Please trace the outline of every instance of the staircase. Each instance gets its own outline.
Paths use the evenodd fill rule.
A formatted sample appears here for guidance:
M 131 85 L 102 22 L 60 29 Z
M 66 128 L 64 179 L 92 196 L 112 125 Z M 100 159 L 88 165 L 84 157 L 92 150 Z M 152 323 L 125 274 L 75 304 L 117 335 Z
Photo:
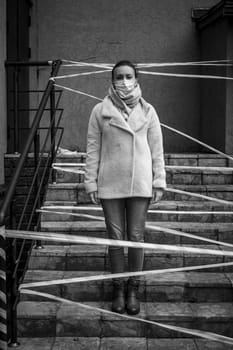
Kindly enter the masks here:
M 187 349 L 191 350 L 224 349 L 233 349 L 233 345 L 229 345 L 189 336 L 138 321 L 125 319 L 118 316 L 87 310 L 77 306 L 57 302 L 37 296 L 22 295 L 18 308 L 18 334 L 22 349 L 27 350 L 89 349 L 108 350 L 112 349 L 157 350 Z M 190 272 L 176 272 L 157 275 L 149 275 L 142 279 L 140 294 L 142 305 L 140 317 L 157 322 L 218 333 L 233 338 L 233 266 Z M 171 213 L 148 213 L 148 223 L 166 227 L 233 244 L 233 215 L 220 214 L 187 214 L 183 211 L 232 211 L 232 206 L 225 205 L 181 194 L 166 192 L 162 201 L 150 208 L 160 210 L 171 210 Z M 31 257 L 27 274 L 24 282 L 40 281 L 83 276 L 99 275 L 109 271 L 109 265 L 106 246 L 75 245 L 47 242 L 42 249 L 34 249 Z M 233 201 L 233 171 L 226 168 L 232 165 L 227 160 L 219 156 L 202 154 L 168 154 L 166 158 L 166 166 L 180 165 L 188 168 L 167 167 L 167 180 L 169 187 L 195 192 L 222 199 Z M 100 281 L 39 287 L 34 290 L 51 294 L 67 299 L 110 310 L 111 300 L 111 280 Z M 91 205 L 83 189 L 82 175 L 58 171 L 56 184 L 50 184 L 44 206 L 54 205 L 60 206 L 69 205 Z M 43 213 L 42 218 L 42 231 L 99 237 L 106 237 L 104 222 L 89 220 L 75 216 Z M 162 251 L 145 250 L 144 270 L 210 264 L 231 261 L 228 257 Z M 145 242 L 179 245 L 225 250 L 229 248 L 163 232 L 146 230 Z M 57 159 L 58 163 L 75 163 L 85 162 L 85 154 L 78 154 L 71 157 L 61 156 Z M 210 169 L 190 169 L 189 166 L 204 166 Z M 101 215 L 101 212 L 94 212 L 87 209 L 85 214 Z M 173 213 L 178 210 L 182 213 Z

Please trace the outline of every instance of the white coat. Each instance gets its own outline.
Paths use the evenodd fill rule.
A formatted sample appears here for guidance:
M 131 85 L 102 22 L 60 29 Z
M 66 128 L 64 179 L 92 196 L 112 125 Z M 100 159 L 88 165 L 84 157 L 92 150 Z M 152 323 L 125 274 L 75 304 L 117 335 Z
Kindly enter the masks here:
M 104 101 L 96 105 L 92 111 L 88 126 L 86 167 L 85 180 L 85 187 L 88 194 L 97 190 L 99 198 L 107 199 L 131 197 L 152 197 L 152 187 L 157 188 L 166 188 L 166 178 L 164 161 L 162 135 L 159 120 L 157 114 L 152 106 L 143 99 L 134 108 L 131 112 L 127 121 L 125 120 L 121 111 L 112 103 L 111 99 L 107 96 Z

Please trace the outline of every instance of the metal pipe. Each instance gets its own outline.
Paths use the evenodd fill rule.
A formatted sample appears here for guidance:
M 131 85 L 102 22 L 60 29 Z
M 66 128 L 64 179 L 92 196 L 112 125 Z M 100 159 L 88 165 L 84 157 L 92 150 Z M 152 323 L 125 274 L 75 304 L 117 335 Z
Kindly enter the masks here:
M 17 340 L 17 312 L 16 301 L 18 296 L 17 275 L 15 276 L 14 277 L 11 273 L 10 279 L 9 310 L 11 323 L 10 321 L 10 337 L 9 335 L 10 340 L 9 347 L 18 347 L 19 344 Z M 11 243 L 11 252 L 9 256 L 11 268 L 11 271 L 14 271 L 17 261 L 17 239 L 13 239 Z M 15 208 L 16 202 L 14 198 L 11 203 L 10 207 L 11 215 L 11 227 L 16 228 L 16 218 L 14 212 L 15 212 Z
M 46 61 L 6 61 L 5 64 L 6 67 L 17 66 L 49 66 L 53 65 L 54 61 L 50 60 Z
M 55 117 L 56 109 L 55 100 L 55 96 L 54 85 L 52 89 L 51 88 L 50 99 L 50 114 L 51 132 L 51 163 L 53 163 L 55 159 L 56 154 L 55 145 Z M 56 183 L 56 173 L 53 168 L 52 171 L 52 183 Z
M 18 99 L 19 81 L 18 77 L 19 75 L 19 71 L 18 67 L 15 67 L 14 74 L 14 153 L 19 153 L 19 111 L 18 113 L 19 107 Z

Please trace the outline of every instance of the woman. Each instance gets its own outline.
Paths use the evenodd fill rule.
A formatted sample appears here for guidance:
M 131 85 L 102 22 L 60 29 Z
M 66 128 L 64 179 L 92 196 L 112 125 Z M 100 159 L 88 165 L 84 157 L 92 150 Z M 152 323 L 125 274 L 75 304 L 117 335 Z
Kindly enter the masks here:
M 88 128 L 85 185 L 86 190 L 89 194 L 93 203 L 98 204 L 100 200 L 104 212 L 108 236 L 109 238 L 121 240 L 125 239 L 125 233 L 127 239 L 136 242 L 144 242 L 145 223 L 147 210 L 150 202 L 156 202 L 160 200 L 166 187 L 162 135 L 158 117 L 153 107 L 142 98 L 136 67 L 129 61 L 119 61 L 112 70 L 112 82 L 108 94 L 103 101 L 95 106 L 91 115 Z M 140 310 L 140 305 L 137 295 L 140 279 L 135 277 L 130 277 L 127 284 L 127 296 L 125 300 L 125 288 L 123 279 L 113 279 L 113 292 L 112 311 L 120 313 L 124 313 L 126 309 L 129 315 L 136 315 Z M 109 249 L 110 264 L 112 273 L 124 273 L 124 248 L 112 246 Z M 128 248 L 128 271 L 141 271 L 143 267 L 144 253 L 143 248 Z

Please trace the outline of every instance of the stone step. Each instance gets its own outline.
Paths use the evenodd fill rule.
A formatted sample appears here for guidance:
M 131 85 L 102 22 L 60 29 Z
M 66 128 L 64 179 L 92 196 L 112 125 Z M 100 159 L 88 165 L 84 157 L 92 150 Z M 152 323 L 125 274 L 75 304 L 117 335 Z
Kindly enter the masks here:
M 233 273 L 195 272 L 174 272 L 157 275 L 149 275 L 141 278 L 141 282 L 139 290 L 140 300 L 150 302 L 233 302 L 233 289 L 232 285 L 233 279 Z M 42 292 L 52 294 L 67 299 L 78 301 L 110 301 L 112 296 L 112 284 L 111 280 L 102 280 L 98 281 L 90 281 L 79 283 L 74 283 L 37 287 L 36 290 Z M 28 270 L 24 279 L 24 283 L 38 282 L 89 276 L 102 275 L 106 274 L 106 271 L 84 271 L 32 270 Z M 43 298 L 26 295 L 22 295 L 20 300 L 43 300 Z
M 233 244 L 232 223 L 216 223 L 186 222 L 158 221 L 155 223 L 147 221 L 148 225 L 153 225 L 159 226 L 165 229 L 166 228 L 193 234 L 202 237 L 219 241 L 231 243 Z M 71 222 L 67 221 L 43 221 L 41 224 L 41 230 L 47 232 L 51 232 L 71 234 L 82 235 L 86 236 L 107 238 L 105 223 L 102 221 L 96 221 L 75 221 Z M 146 229 L 145 234 L 145 242 L 168 244 L 184 244 L 189 243 L 200 244 L 204 242 L 192 238 L 188 238 L 163 232 L 163 230 L 159 231 L 158 230 Z
M 173 168 L 173 166 L 166 166 L 166 179 L 168 184 L 172 184 L 174 185 L 178 184 L 197 185 L 220 184 L 232 184 L 233 180 L 233 172 L 232 168 L 223 167 L 221 168 L 213 168 L 208 170 L 201 168 L 191 168 L 193 169 L 185 168 Z M 56 179 L 57 183 L 80 183 L 84 181 L 84 174 L 78 174 L 77 171 L 86 169 L 82 166 L 79 166 L 74 164 L 74 166 L 68 165 L 70 166 L 60 165 L 60 168 L 56 172 Z M 65 171 L 61 170 L 64 169 Z
M 137 350 L 208 350 L 232 350 L 232 345 L 225 344 L 202 339 L 174 338 L 162 338 L 158 339 L 154 338 L 136 337 L 124 337 L 120 338 L 114 337 L 80 337 L 74 336 L 72 337 L 27 338 L 19 338 L 19 341 L 23 350 L 96 350 Z
M 29 264 L 29 269 L 33 270 L 44 269 L 48 270 L 73 271 L 101 271 L 110 270 L 109 265 L 107 250 L 105 247 L 101 246 L 81 245 L 61 246 L 45 245 L 44 248 L 39 250 L 33 249 Z M 218 256 L 198 253 L 192 254 L 185 252 L 173 252 L 165 250 L 157 251 L 145 249 L 144 270 L 175 268 L 180 268 L 184 266 L 196 266 L 228 262 L 232 261 L 231 257 Z M 233 267 L 231 266 L 226 267 L 212 268 L 208 270 L 204 269 L 200 270 L 200 272 L 233 272 Z M 191 247 L 205 249 L 215 249 L 219 251 L 225 249 L 215 245 L 185 245 Z M 127 256 L 125 256 L 125 267 L 127 271 Z
M 22 301 L 18 305 L 18 335 L 21 337 L 63 337 L 67 336 L 86 337 L 137 337 L 160 338 L 183 338 L 185 334 L 167 330 L 160 327 L 138 321 L 126 319 L 114 314 L 110 315 L 103 312 L 86 309 L 78 305 L 47 301 L 42 302 Z M 191 329 L 196 328 L 221 334 L 229 337 L 233 337 L 233 304 L 228 302 L 222 303 L 156 303 L 147 302 L 141 304 L 141 312 L 137 317 L 146 318 L 147 320 L 184 327 Z M 92 306 L 110 310 L 111 302 L 86 302 L 85 304 Z
M 62 183 L 60 184 L 50 184 L 47 192 L 45 200 L 48 201 L 58 201 L 56 200 L 65 201 L 70 201 L 80 203 L 90 203 L 89 195 L 86 194 L 82 184 L 74 183 Z M 231 201 L 233 200 L 233 185 L 176 185 L 175 189 L 197 193 L 213 197 Z M 183 194 L 179 194 L 165 191 L 163 199 L 168 200 L 179 200 L 183 201 L 188 200 L 201 200 L 189 195 Z

